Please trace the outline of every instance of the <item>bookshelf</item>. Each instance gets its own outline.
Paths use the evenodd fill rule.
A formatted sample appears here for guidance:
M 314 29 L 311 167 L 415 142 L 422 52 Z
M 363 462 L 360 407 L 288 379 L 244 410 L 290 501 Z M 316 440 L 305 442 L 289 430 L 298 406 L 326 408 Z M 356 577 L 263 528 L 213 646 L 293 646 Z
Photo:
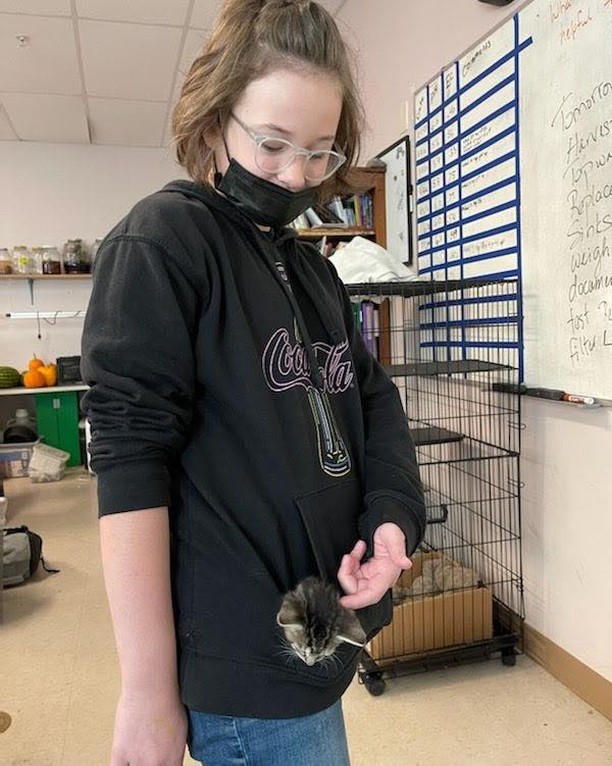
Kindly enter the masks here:
M 355 194 L 369 194 L 372 208 L 372 226 L 364 227 L 351 227 L 343 226 L 335 227 L 328 225 L 320 227 L 298 228 L 298 236 L 302 239 L 312 241 L 318 241 L 326 237 L 328 243 L 334 245 L 342 241 L 347 241 L 356 236 L 361 236 L 372 240 L 383 247 L 386 246 L 385 182 L 385 167 L 354 167 L 350 175 L 350 181 L 355 190 Z

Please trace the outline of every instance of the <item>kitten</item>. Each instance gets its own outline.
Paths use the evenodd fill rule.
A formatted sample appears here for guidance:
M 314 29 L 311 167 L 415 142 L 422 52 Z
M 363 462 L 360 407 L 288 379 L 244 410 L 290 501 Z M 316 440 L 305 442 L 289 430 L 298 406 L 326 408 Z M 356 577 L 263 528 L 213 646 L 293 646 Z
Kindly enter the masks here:
M 298 583 L 295 589 L 286 593 L 276 618 L 278 625 L 282 627 L 288 643 L 293 653 L 310 667 L 332 656 L 341 643 L 345 642 L 360 647 L 365 646 L 366 636 L 354 611 L 342 607 L 338 600 L 339 594 L 334 586 L 315 577 L 308 577 Z

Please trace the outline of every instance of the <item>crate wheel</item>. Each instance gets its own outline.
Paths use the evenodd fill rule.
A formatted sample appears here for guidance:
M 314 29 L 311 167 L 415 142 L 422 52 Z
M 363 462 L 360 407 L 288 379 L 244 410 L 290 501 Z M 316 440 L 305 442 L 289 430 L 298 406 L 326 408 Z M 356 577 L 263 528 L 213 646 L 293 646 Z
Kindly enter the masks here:
M 511 651 L 506 653 L 502 653 L 501 657 L 502 665 L 511 667 L 516 665 L 516 656 L 514 652 L 515 651 Z
M 386 688 L 386 683 L 380 674 L 366 674 L 363 678 L 363 682 L 368 692 L 373 696 L 379 696 L 383 694 Z

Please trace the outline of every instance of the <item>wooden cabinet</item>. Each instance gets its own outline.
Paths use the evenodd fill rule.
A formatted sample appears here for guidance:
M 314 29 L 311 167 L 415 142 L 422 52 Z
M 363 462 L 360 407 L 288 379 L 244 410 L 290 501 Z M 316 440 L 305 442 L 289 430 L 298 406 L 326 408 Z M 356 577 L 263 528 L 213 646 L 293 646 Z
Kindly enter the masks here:
M 44 443 L 70 453 L 70 457 L 66 466 L 81 465 L 79 434 L 79 400 L 77 391 L 60 392 L 56 390 L 50 393 L 35 394 L 37 429 Z

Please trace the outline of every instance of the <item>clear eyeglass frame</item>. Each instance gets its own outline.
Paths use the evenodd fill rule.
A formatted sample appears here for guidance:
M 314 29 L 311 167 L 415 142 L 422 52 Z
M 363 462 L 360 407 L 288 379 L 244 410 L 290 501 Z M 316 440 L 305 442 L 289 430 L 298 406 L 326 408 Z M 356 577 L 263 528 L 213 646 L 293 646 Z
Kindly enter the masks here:
M 239 119 L 234 113 L 229 114 L 255 143 L 255 163 L 260 170 L 267 173 L 279 173 L 283 171 L 293 163 L 297 156 L 305 156 L 304 169 L 304 177 L 310 181 L 322 182 L 333 176 L 346 161 L 346 156 L 340 152 L 332 150 L 317 150 L 313 151 L 298 147 L 286 139 L 258 133 L 254 131 Z

